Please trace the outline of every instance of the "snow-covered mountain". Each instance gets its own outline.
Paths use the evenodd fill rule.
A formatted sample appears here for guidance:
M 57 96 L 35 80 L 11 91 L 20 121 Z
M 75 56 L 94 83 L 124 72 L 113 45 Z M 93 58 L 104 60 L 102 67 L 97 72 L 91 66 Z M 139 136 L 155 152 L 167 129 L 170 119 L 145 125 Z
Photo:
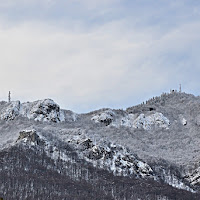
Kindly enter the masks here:
M 125 110 L 103 109 L 84 114 L 77 114 L 71 111 L 62 109 L 52 100 L 48 99 L 22 103 L 20 101 L 0 102 L 0 197 L 8 199 L 120 199 L 132 200 L 139 199 L 199 199 L 200 191 L 200 156 L 199 152 L 200 138 L 200 98 L 189 94 L 174 92 L 150 99 L 141 105 L 130 107 Z

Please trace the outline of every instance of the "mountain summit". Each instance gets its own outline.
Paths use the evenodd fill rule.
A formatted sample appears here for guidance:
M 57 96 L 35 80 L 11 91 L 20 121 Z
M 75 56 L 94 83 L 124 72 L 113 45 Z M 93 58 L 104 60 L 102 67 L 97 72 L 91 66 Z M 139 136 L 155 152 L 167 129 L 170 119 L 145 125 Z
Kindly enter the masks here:
M 75 200 L 90 199 L 126 200 L 147 199 L 199 199 L 200 187 L 200 156 L 199 152 L 200 138 L 200 98 L 190 94 L 173 91 L 153 98 L 139 105 L 131 107 L 125 110 L 101 109 L 85 114 L 77 114 L 71 111 L 62 109 L 51 99 L 40 100 L 33 102 L 20 103 L 20 101 L 0 102 L 0 197 L 7 199 L 35 199 L 71 199 Z

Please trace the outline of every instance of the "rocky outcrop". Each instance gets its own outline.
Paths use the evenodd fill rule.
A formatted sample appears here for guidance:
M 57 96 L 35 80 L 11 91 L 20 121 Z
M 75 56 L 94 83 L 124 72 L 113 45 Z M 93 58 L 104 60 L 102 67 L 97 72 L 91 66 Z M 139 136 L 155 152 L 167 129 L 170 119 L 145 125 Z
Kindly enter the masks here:
M 40 138 L 37 133 L 36 130 L 32 129 L 34 130 L 23 130 L 19 132 L 19 136 L 16 142 L 24 140 L 22 141 L 27 142 L 33 144 L 40 144 L 41 142 Z
M 125 113 L 125 117 L 117 117 L 121 119 L 116 119 L 116 115 L 112 110 L 108 110 L 96 115 L 95 115 L 90 119 L 93 121 L 97 123 L 102 123 L 106 125 L 106 126 L 110 125 L 118 127 L 120 126 L 124 126 L 132 128 L 149 130 L 153 128 L 154 127 L 158 127 L 168 129 L 170 125 L 170 123 L 169 119 L 165 117 L 162 113 L 157 113 L 159 112 L 145 114 L 143 113 L 139 115 L 137 114 L 129 114 Z
M 81 150 L 80 155 L 86 160 L 91 163 L 95 166 L 99 166 L 101 168 L 106 169 L 112 172 L 113 172 L 113 174 L 118 176 L 121 175 L 125 176 L 132 175 L 140 177 L 152 177 L 153 173 L 153 171 L 150 166 L 146 163 L 138 159 L 132 154 L 124 147 L 120 145 L 113 144 L 107 141 L 105 141 L 101 144 L 94 144 L 94 142 L 89 138 L 83 141 L 77 140 L 79 144 L 78 145 L 76 149 Z
M 156 126 L 162 128 L 168 129 L 170 124 L 169 119 L 168 119 L 161 113 L 156 112 L 156 113 L 148 115 L 142 114 L 139 115 L 132 123 L 132 127 L 135 128 L 142 128 L 148 130 L 149 130 L 154 126 Z
M 22 116 L 28 117 L 29 119 L 33 119 L 37 121 L 46 121 L 55 122 L 59 122 L 64 120 L 58 104 L 56 104 L 53 100 L 49 99 L 44 99 L 46 100 L 41 100 L 30 103 L 23 103 L 21 107 L 21 112 Z
M 110 110 L 107 110 L 97 115 L 95 115 L 90 119 L 93 121 L 97 123 L 103 123 L 107 126 L 111 124 L 113 122 L 114 118 L 113 119 L 114 113 L 113 111 L 109 109 Z
M 54 102 L 54 101 L 50 99 L 46 99 L 44 100 L 39 100 L 34 102 L 20 103 L 20 101 L 13 101 L 9 103 L 6 104 L 4 108 L 0 111 L 0 119 L 5 120 L 12 120 L 16 118 L 18 116 L 26 117 L 30 119 L 32 119 L 36 121 L 51 122 L 60 122 L 65 121 L 65 115 L 64 111 L 60 109 L 59 105 Z M 73 115 L 73 114 L 74 113 L 70 114 Z

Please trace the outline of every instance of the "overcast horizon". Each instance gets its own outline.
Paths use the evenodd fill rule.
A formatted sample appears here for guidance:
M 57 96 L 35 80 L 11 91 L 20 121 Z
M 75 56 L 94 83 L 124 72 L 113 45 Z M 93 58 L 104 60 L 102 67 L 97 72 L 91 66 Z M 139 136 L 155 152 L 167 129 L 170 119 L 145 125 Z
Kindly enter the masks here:
M 11 91 L 11 98 L 22 102 L 48 98 L 52 99 L 63 108 L 79 113 L 83 113 L 105 107 L 116 108 L 126 108 L 140 103 L 154 96 L 159 95 L 172 89 L 179 89 L 179 84 L 182 84 L 182 91 L 196 95 L 200 94 L 199 82 L 200 64 L 200 2 L 183 0 L 80 0 L 62 0 L 58 1 L 50 0 L 10 0 L 0 1 L 0 51 L 1 55 L 0 64 L 0 99 L 7 100 L 8 91 Z

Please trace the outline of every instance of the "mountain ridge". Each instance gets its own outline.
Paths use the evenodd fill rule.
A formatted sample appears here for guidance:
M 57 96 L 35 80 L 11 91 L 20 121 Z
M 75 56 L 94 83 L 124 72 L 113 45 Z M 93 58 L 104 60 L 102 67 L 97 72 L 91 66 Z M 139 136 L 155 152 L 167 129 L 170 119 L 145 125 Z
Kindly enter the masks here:
M 45 159 L 38 164 L 45 168 L 49 166 L 53 173 L 60 173 L 62 177 L 68 177 L 68 180 L 72 180 L 76 182 L 81 180 L 85 181 L 90 185 L 90 178 L 86 178 L 87 173 L 106 173 L 105 179 L 111 175 L 113 180 L 118 177 L 123 177 L 123 186 L 129 179 L 134 181 L 130 184 L 139 181 L 144 184 L 147 192 L 140 193 L 139 191 L 135 192 L 127 186 L 124 188 L 129 195 L 127 196 L 123 193 L 122 197 L 114 193 L 115 187 L 119 184 L 118 180 L 108 191 L 105 187 L 106 181 L 101 185 L 101 175 L 92 179 L 101 189 L 90 189 L 98 195 L 101 191 L 111 199 L 133 199 L 140 198 L 147 199 L 149 191 L 147 181 L 151 182 L 154 193 L 150 195 L 149 199 L 174 199 L 169 193 L 163 191 L 165 187 L 169 191 L 174 189 L 174 196 L 179 195 L 182 199 L 196 199 L 200 190 L 200 159 L 198 147 L 200 143 L 200 136 L 199 132 L 200 128 L 200 98 L 190 94 L 174 92 L 168 94 L 164 93 L 159 97 L 155 97 L 139 105 L 127 108 L 126 110 L 106 108 L 83 114 L 77 114 L 72 111 L 60 109 L 59 105 L 52 100 L 48 99 L 32 102 L 20 103 L 19 101 L 11 102 L 0 102 L 0 152 L 9 151 L 13 148 L 31 149 L 32 154 L 37 152 L 39 158 L 45 154 Z M 33 168 L 27 164 L 28 176 L 31 172 L 30 167 L 33 171 L 39 165 L 29 160 Z M 155 184 L 159 185 L 161 196 L 156 193 Z M 0 190 L 3 196 L 9 195 L 9 190 Z M 56 194 L 58 199 L 65 199 L 65 192 L 60 196 Z M 80 193 L 78 197 L 72 197 L 79 199 L 86 198 L 85 193 L 82 197 Z M 5 171 L 4 166 L 6 163 L 2 163 L 2 173 Z M 17 162 L 25 164 L 19 157 Z M 25 151 L 23 149 L 25 159 L 27 160 Z M 78 190 L 74 189 L 74 195 Z M 184 198 L 180 194 L 185 194 Z M 51 194 L 55 195 L 56 191 Z M 70 174 L 65 170 L 69 170 Z

